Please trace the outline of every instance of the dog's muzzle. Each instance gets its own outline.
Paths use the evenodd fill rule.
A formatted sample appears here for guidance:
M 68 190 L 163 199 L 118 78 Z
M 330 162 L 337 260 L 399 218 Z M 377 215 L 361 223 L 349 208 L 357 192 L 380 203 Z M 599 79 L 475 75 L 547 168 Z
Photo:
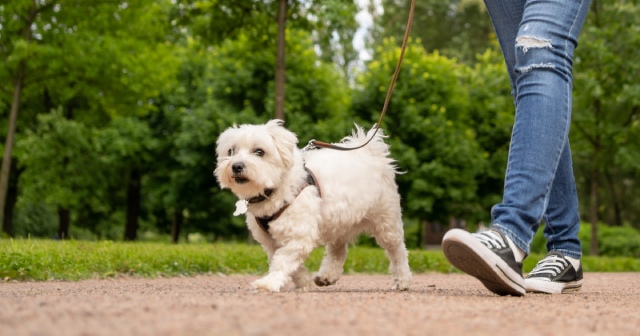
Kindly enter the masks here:
M 232 164 L 231 168 L 235 182 L 239 184 L 243 184 L 249 181 L 244 175 L 243 172 L 244 172 L 245 164 L 242 162 L 237 162 Z
M 242 162 L 237 162 L 232 164 L 232 172 L 237 175 L 238 174 L 239 174 L 244 170 L 245 166 L 246 165 Z

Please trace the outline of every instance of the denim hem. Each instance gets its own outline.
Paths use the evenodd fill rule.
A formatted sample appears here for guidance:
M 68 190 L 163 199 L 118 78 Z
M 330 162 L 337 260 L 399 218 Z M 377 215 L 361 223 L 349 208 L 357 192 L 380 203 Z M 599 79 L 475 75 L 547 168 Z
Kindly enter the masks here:
M 492 223 L 491 228 L 498 230 L 510 239 L 511 239 L 514 244 L 523 251 L 524 251 L 525 255 L 528 256 L 530 251 L 529 250 L 529 245 L 516 234 L 515 233 L 504 226 L 498 223 Z
M 570 257 L 576 259 L 581 259 L 582 255 L 581 251 L 579 252 L 572 251 L 564 249 L 557 249 L 553 250 L 556 251 L 564 255 L 565 256 Z M 548 251 L 551 252 L 553 251 Z

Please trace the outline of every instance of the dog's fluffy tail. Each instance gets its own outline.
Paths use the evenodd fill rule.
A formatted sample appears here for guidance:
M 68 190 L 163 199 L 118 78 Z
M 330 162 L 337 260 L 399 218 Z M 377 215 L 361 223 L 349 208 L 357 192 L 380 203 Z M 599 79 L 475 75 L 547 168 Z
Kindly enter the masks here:
M 369 143 L 354 152 L 364 153 L 384 160 L 386 164 L 391 165 L 398 174 L 396 163 L 390 156 L 390 146 L 383 140 L 388 137 L 384 133 L 382 129 L 378 129 L 376 133 L 376 125 L 374 125 L 367 133 L 363 128 L 356 124 L 351 136 L 347 136 L 341 140 L 340 145 L 349 148 L 358 147 L 368 142 Z M 373 136 L 370 142 L 369 140 Z

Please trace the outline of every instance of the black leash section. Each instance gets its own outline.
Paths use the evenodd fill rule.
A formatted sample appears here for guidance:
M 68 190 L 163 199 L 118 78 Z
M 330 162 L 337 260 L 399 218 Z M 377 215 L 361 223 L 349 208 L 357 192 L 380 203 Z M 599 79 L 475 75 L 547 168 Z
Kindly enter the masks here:
M 387 93 L 381 114 L 377 124 L 375 126 L 375 132 L 367 142 L 359 146 L 349 148 L 340 146 L 333 144 L 315 140 L 315 139 L 310 140 L 308 144 L 304 149 L 313 149 L 326 148 L 345 151 L 353 150 L 361 148 L 367 145 L 376 135 L 381 125 L 387 110 L 398 75 L 401 67 L 413 20 L 415 4 L 416 0 L 412 0 L 409 15 L 408 21 L 403 41 L 400 55 L 392 80 L 388 89 Z

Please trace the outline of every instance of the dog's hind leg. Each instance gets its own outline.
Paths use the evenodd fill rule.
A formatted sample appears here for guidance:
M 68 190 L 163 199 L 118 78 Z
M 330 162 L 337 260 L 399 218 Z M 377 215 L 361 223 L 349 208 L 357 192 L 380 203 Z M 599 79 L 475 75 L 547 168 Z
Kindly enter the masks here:
M 342 240 L 337 242 L 333 242 L 327 245 L 325 250 L 325 254 L 318 272 L 312 277 L 317 286 L 327 286 L 335 284 L 338 280 L 343 272 L 343 269 L 347 254 L 348 244 Z
M 410 285 L 412 276 L 408 262 L 408 252 L 405 246 L 403 228 L 400 215 L 392 216 L 394 219 L 389 222 L 384 222 L 384 220 L 388 216 L 381 216 L 377 218 L 382 221 L 377 224 L 373 233 L 377 243 L 384 249 L 386 255 L 390 261 L 389 270 L 393 278 L 393 283 L 392 290 L 407 290 Z

